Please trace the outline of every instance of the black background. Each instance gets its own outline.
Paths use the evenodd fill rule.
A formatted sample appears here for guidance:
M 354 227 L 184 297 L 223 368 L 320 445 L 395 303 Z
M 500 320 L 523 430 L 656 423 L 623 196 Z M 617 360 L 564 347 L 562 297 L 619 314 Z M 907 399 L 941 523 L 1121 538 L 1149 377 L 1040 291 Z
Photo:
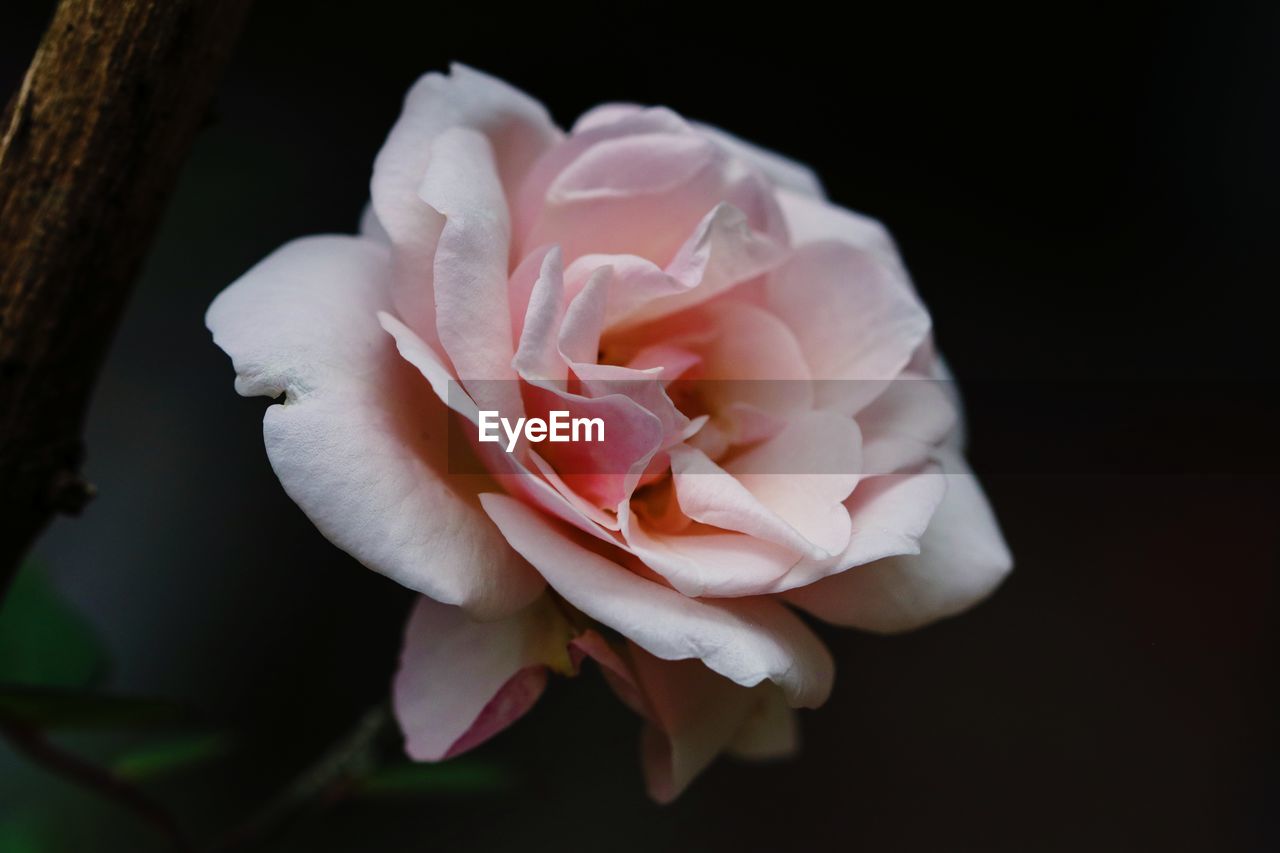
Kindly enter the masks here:
M 351 231 L 366 197 L 370 164 L 413 78 L 457 59 L 504 78 L 545 102 L 561 125 L 605 99 L 664 104 L 813 165 L 836 202 L 881 218 L 891 229 L 934 316 L 939 342 L 962 382 L 1241 382 L 1238 393 L 1274 411 L 1276 228 L 1280 223 L 1280 5 L 1027 4 L 1021 11 L 872 5 L 523 4 L 261 0 L 229 70 L 212 125 L 198 143 L 104 373 L 89 426 L 89 472 L 102 494 L 83 519 L 56 523 L 36 551 L 113 649 L 112 687 L 185 697 L 239 735 L 230 763 L 159 790 L 200 833 L 214 832 L 265 798 L 385 693 L 410 595 L 329 547 L 277 486 L 261 446 L 262 401 L 235 397 L 230 366 L 203 329 L 202 311 L 222 287 L 281 242 L 309 232 Z M 1280 548 L 1276 468 L 1186 473 L 1055 466 L 1055 458 L 1150 456 L 1149 441 L 1173 455 L 1228 447 L 1239 458 L 1274 458 L 1276 433 L 1230 407 L 1181 414 L 1167 403 L 1142 431 L 1113 430 L 1102 402 L 1064 426 L 1058 410 L 1004 404 L 972 407 L 972 449 L 1018 564 L 996 597 L 967 615 L 908 636 L 881 638 L 823 629 L 840 667 L 830 704 L 803 717 L 804 752 L 794 761 L 762 768 L 721 760 L 672 807 L 644 800 L 635 752 L 638 724 L 593 675 L 556 683 L 527 719 L 480 751 L 518 779 L 509 792 L 339 806 L 302 825 L 279 849 L 361 851 L 423 849 L 532 850 L 1253 850 L 1279 845 L 1274 729 L 1275 580 Z M 0 754 L 0 789 L 14 814 L 92 814 L 93 849 L 144 850 L 149 838 Z M 0 84 L 15 86 L 51 7 L 25 2 L 0 9 Z M 1037 448 L 1036 465 L 1008 461 L 1013 445 Z

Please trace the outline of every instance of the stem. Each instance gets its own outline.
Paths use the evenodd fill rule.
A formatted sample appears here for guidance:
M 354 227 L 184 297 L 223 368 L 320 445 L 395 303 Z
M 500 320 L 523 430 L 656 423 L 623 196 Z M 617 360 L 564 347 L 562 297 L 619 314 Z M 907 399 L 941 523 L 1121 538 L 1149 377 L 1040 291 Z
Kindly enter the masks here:
M 60 748 L 50 741 L 42 731 L 32 725 L 0 715 L 0 732 L 16 751 L 59 776 L 92 792 L 124 808 L 152 827 L 166 838 L 174 851 L 191 851 L 193 848 L 166 809 L 135 786 L 111 772 Z
M 265 844 L 277 838 L 308 813 L 341 800 L 348 792 L 358 776 L 372 767 L 378 742 L 392 727 L 393 720 L 389 705 L 382 703 L 368 710 L 350 731 L 296 778 L 263 809 L 213 847 L 215 851 L 262 849 Z

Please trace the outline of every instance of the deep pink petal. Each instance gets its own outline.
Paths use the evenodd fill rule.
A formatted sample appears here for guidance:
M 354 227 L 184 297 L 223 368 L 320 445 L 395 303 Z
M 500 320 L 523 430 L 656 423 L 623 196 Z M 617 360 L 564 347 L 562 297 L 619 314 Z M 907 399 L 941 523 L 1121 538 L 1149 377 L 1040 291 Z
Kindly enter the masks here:
M 393 708 L 406 739 L 406 752 L 416 760 L 434 761 L 456 755 L 484 742 L 519 718 L 535 703 L 545 685 L 548 665 L 565 673 L 572 668 L 566 646 L 571 631 L 549 599 L 543 598 L 502 620 L 483 622 L 473 620 L 460 610 L 422 597 L 417 603 L 406 626 L 400 662 L 393 684 Z

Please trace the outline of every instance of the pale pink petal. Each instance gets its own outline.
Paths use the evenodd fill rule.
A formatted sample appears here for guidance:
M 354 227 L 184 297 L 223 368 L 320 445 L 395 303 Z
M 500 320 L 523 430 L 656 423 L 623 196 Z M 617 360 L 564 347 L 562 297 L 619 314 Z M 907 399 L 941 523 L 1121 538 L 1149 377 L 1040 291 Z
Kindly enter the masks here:
M 816 707 L 829 695 L 833 670 L 831 657 L 819 639 L 795 615 L 776 601 L 764 598 L 705 601 L 693 599 L 632 573 L 616 563 L 581 546 L 566 536 L 567 531 L 514 499 L 492 493 L 482 497 L 482 503 L 514 548 L 535 566 L 566 601 L 589 616 L 618 631 L 655 656 L 665 660 L 700 659 L 713 670 L 739 684 L 750 687 L 769 679 L 779 685 L 794 706 Z
M 518 346 L 534 288 L 541 274 L 547 254 L 554 250 L 559 251 L 555 245 L 545 245 L 536 248 L 524 256 L 511 275 L 508 284 L 509 311 L 512 323 L 512 336 L 513 346 Z
M 648 258 L 633 254 L 587 254 L 575 260 L 566 271 L 567 285 L 572 293 L 599 267 L 610 266 L 614 268 L 614 281 L 610 288 L 605 323 L 610 328 L 630 327 L 657 320 L 706 302 L 744 282 L 762 275 L 782 263 L 786 256 L 783 244 L 752 228 L 743 212 L 729 204 L 719 204 L 708 211 L 665 268 Z
M 494 409 L 509 417 L 518 417 L 522 411 L 515 373 L 511 366 L 514 354 L 510 336 L 512 325 L 507 291 L 508 279 L 509 220 L 490 145 L 482 134 L 466 128 L 456 127 L 441 132 L 432 143 L 432 155 L 419 191 L 422 200 L 446 218 L 434 255 L 434 293 L 437 331 L 445 354 L 449 357 L 462 384 L 470 391 L 482 409 Z
M 665 266 L 704 216 L 722 202 L 740 210 L 752 228 L 783 246 L 787 241 L 786 225 L 770 184 L 762 174 L 666 110 L 642 110 L 576 133 L 540 160 L 522 189 L 517 215 L 517 232 L 526 246 L 555 242 L 563 246 L 567 263 L 587 253 L 632 254 Z
M 473 424 L 478 424 L 478 408 L 473 398 L 463 389 L 447 363 L 438 351 L 419 337 L 396 317 L 386 312 L 379 312 L 377 316 L 381 327 L 391 335 L 401 356 L 419 370 L 441 402 Z
M 801 340 L 803 332 L 797 333 L 774 314 L 749 303 L 728 300 L 716 304 L 705 319 L 706 326 L 714 331 L 710 341 L 701 348 L 702 368 L 696 378 L 688 381 L 712 416 L 712 425 L 722 431 L 730 443 L 746 443 L 760 440 L 775 432 L 790 419 L 813 408 L 815 395 L 823 385 L 813 383 Z
M 671 802 L 728 746 L 752 717 L 772 686 L 764 684 L 751 688 L 742 687 L 718 675 L 696 660 L 662 660 L 632 644 L 630 658 L 637 683 L 651 710 L 652 718 L 642 734 L 641 756 L 648 792 L 659 803 Z
M 784 188 L 778 191 L 777 197 L 789 230 L 793 246 L 800 247 L 813 242 L 837 241 L 872 252 L 882 260 L 895 266 L 901 266 L 898 251 L 887 229 L 877 220 L 834 205 L 819 196 Z
M 529 710 L 546 686 L 547 666 L 566 673 L 574 670 L 566 646 L 572 631 L 549 598 L 541 598 L 522 610 L 500 620 L 483 622 L 471 619 L 459 609 L 424 598 L 419 599 L 406 626 L 400 664 L 393 683 L 393 708 L 406 740 L 406 753 L 415 760 L 436 761 L 465 752 L 497 734 Z
M 680 346 L 666 343 L 658 343 L 646 347 L 635 354 L 626 366 L 634 370 L 648 370 L 656 367 L 662 369 L 661 380 L 665 385 L 678 379 L 687 372 L 701 364 L 701 357 L 695 352 Z
M 406 95 L 402 111 L 375 161 L 372 183 L 373 203 L 381 220 L 393 234 L 403 225 L 412 225 L 418 186 L 427 170 L 432 142 L 446 129 L 457 126 L 469 127 L 484 133 L 493 146 L 504 186 L 514 187 L 521 182 L 536 159 L 563 137 L 540 103 L 503 82 L 461 64 L 454 64 L 449 75 L 430 73 L 418 79 Z
M 812 169 L 805 165 L 772 151 L 765 149 L 718 128 L 695 122 L 694 127 L 723 147 L 733 156 L 744 161 L 767 177 L 775 187 L 825 202 L 825 195 L 820 181 Z
M 844 243 L 819 241 L 799 249 L 788 262 L 770 275 L 766 287 L 769 308 L 794 331 L 815 379 L 836 381 L 817 383 L 817 405 L 852 415 L 880 391 L 873 380 L 892 380 L 900 374 L 930 331 L 930 319 L 904 275 L 871 253 Z
M 942 458 L 946 470 L 947 492 L 920 541 L 919 555 L 894 557 L 855 568 L 785 594 L 786 599 L 828 622 L 880 632 L 906 631 L 964 610 L 989 595 L 1011 569 L 1013 561 L 980 485 L 957 452 L 943 451 Z
M 592 252 L 635 254 L 661 264 L 668 262 L 705 214 L 720 200 L 722 156 L 714 144 L 694 134 L 649 133 L 603 140 L 591 146 L 565 168 L 549 186 L 539 215 L 525 239 L 531 245 L 552 242 L 562 245 L 567 261 Z
M 795 713 L 788 705 L 782 692 L 770 683 L 751 688 L 741 687 L 720 676 L 696 660 L 667 661 L 654 657 L 631 641 L 617 650 L 593 630 L 574 639 L 572 646 L 599 663 L 607 681 L 622 701 L 647 721 L 641 740 L 642 763 L 649 795 L 662 804 L 672 801 L 725 749 L 740 757 L 760 760 L 780 757 L 793 752 L 797 741 Z
M 652 711 L 645 696 L 641 692 L 630 661 L 633 644 L 620 639 L 610 641 L 597 631 L 589 629 L 575 636 L 570 643 L 571 652 L 591 658 L 599 665 L 607 682 L 616 695 L 632 710 L 646 719 L 652 719 Z
M 861 480 L 844 504 L 850 518 L 851 530 L 848 546 L 835 557 L 824 559 L 803 559 L 764 591 L 778 592 L 808 585 L 818 580 L 886 557 L 919 553 L 919 541 L 946 491 L 946 479 L 937 465 L 926 465 L 918 472 L 869 477 Z
M 562 382 L 567 378 L 568 370 L 557 346 L 557 338 L 565 312 L 561 255 L 557 246 L 545 254 L 539 275 L 533 287 L 512 366 L 517 374 L 524 379 Z
M 799 415 L 788 422 L 781 432 L 727 462 L 724 469 L 761 503 L 799 533 L 821 553 L 838 554 L 848 544 L 851 531 L 849 515 L 842 503 L 853 491 L 861 476 L 861 436 L 857 425 L 850 419 L 834 413 L 817 411 Z
M 800 554 L 786 547 L 752 535 L 701 524 L 687 525 L 673 533 L 665 529 L 671 522 L 638 517 L 629 505 L 621 505 L 618 511 L 618 519 L 628 550 L 685 596 L 733 597 L 754 595 L 777 584 L 800 559 Z
M 665 107 L 647 107 L 633 103 L 617 102 L 607 102 L 591 108 L 578 117 L 571 129 L 570 140 L 589 138 L 591 134 L 597 134 L 596 139 L 601 138 L 600 133 L 615 136 L 645 131 L 665 130 L 669 132 L 685 132 L 694 127 L 678 114 Z
M 543 582 L 512 550 L 480 510 L 467 482 L 447 476 L 446 446 L 440 441 L 448 414 L 418 374 L 399 354 L 379 325 L 376 313 L 389 307 L 389 262 L 386 248 L 368 240 L 349 237 L 315 237 L 287 244 L 251 270 L 214 300 L 205 319 L 217 343 L 231 356 L 237 373 L 236 388 L 243 395 L 285 396 L 284 402 L 267 408 L 263 432 L 269 458 L 286 491 L 328 539 L 365 565 L 437 600 L 466 607 L 472 613 L 492 618 L 521 608 L 539 594 Z
M 581 251 L 606 251 L 637 254 L 664 265 L 677 244 L 669 242 L 719 202 L 740 208 L 754 228 L 782 245 L 788 242 L 786 225 L 769 179 L 753 162 L 733 155 L 724 145 L 713 143 L 677 115 L 663 108 L 620 107 L 596 109 L 579 121 L 570 137 L 541 157 L 523 184 L 516 210 L 516 232 L 524 246 L 551 239 L 565 244 L 566 258 L 571 261 Z M 615 242 L 630 233 L 623 250 L 590 245 L 600 239 Z M 664 212 L 654 204 L 660 199 L 665 201 L 667 218 L 654 218 Z M 600 227 L 611 221 L 622 223 L 626 230 Z M 571 198 L 560 192 L 570 188 Z
M 398 315 L 428 343 L 436 340 L 434 305 L 432 297 L 432 261 L 442 222 L 438 213 L 423 203 L 417 193 L 431 159 L 434 140 L 449 127 L 472 127 L 485 135 L 494 149 L 499 177 L 509 193 L 519 184 L 535 159 L 562 137 L 540 104 L 501 81 L 460 65 L 453 65 L 450 75 L 428 74 L 419 79 L 406 95 L 403 110 L 375 160 L 371 189 L 373 215 L 393 246 L 394 299 Z
M 957 408 L 945 383 L 907 372 L 891 382 L 877 398 L 858 413 L 857 420 L 863 434 L 863 471 L 869 475 L 888 473 L 915 468 L 927 460 L 935 449 L 954 431 L 957 421 Z
M 573 297 L 566 310 L 563 324 L 559 332 L 558 348 L 565 361 L 571 364 L 595 364 L 598 360 L 601 335 L 604 328 L 606 312 L 610 291 L 613 287 L 613 267 L 605 265 L 598 268 L 591 273 L 580 291 Z
M 735 531 L 776 544 L 792 553 L 813 557 L 829 557 L 836 547 L 824 549 L 773 510 L 741 482 L 695 448 L 683 446 L 669 450 L 673 483 L 681 510 L 692 520 L 724 530 Z M 829 516 L 833 510 L 843 516 L 844 540 L 838 547 L 842 549 L 848 538 L 849 518 L 841 503 L 843 496 L 826 509 Z
M 629 136 L 658 133 L 691 135 L 693 131 L 682 118 L 668 109 L 625 106 L 611 113 L 606 106 L 590 111 L 579 119 L 568 138 L 545 151 L 529 171 L 518 192 L 514 209 L 515 233 L 522 240 L 526 238 L 546 206 L 549 189 L 564 170 L 593 146 L 603 141 Z M 593 114 L 602 120 L 595 122 L 589 121 Z
M 685 135 L 696 134 L 710 139 L 728 156 L 723 167 L 723 201 L 739 206 L 761 230 L 783 243 L 789 243 L 784 218 L 775 198 L 775 189 L 785 187 L 797 192 L 814 193 L 820 199 L 823 193 L 815 175 L 807 167 L 735 137 L 721 130 L 695 122 L 691 123 L 665 108 L 646 108 L 633 104 L 611 103 L 598 106 L 583 114 L 573 126 L 568 147 L 580 146 L 572 153 L 549 154 L 544 161 L 558 156 L 561 169 L 589 144 L 601 139 L 655 132 Z

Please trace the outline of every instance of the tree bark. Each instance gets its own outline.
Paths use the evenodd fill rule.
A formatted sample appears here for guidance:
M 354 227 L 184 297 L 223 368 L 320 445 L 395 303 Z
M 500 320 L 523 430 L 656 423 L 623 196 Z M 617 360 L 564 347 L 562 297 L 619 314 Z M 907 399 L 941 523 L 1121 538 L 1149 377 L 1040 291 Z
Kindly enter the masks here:
M 214 89 L 251 0 L 61 0 L 21 85 L 0 122 L 0 596 L 31 543 L 56 512 L 78 513 L 93 491 L 80 475 L 82 425 L 89 396 L 117 321 L 193 139 L 205 121 Z

